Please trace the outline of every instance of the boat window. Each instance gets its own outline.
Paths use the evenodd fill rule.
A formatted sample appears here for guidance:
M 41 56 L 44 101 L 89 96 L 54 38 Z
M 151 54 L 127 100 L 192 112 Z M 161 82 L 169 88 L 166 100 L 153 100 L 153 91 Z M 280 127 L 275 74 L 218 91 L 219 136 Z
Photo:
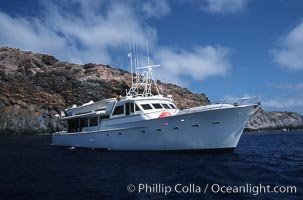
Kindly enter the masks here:
M 130 112 L 133 113 L 134 111 L 134 103 L 130 103 Z
M 95 109 L 95 111 L 105 111 L 107 109 L 105 108 L 101 108 L 99 109 Z
M 135 111 L 140 111 L 140 109 L 136 103 L 135 106 Z
M 126 108 L 126 112 L 125 110 L 126 115 L 129 115 L 130 113 L 130 103 L 126 103 L 125 106 Z
M 167 105 L 169 104 L 163 103 L 162 102 L 162 106 L 166 109 L 172 109 Z
M 158 103 L 154 103 L 152 104 L 155 109 L 162 109 L 163 107 Z
M 113 115 L 117 115 L 124 114 L 124 105 L 119 105 L 121 106 L 116 106 L 114 110 Z
M 103 119 L 108 119 L 109 117 L 109 115 L 103 115 L 99 117 L 101 121 Z
M 100 125 L 103 119 L 108 119 L 109 117 L 109 115 L 102 115 L 104 116 L 100 116 L 99 119 L 99 123 Z
M 88 127 L 88 118 L 83 118 L 81 119 L 80 120 L 80 125 L 81 129 L 83 127 Z
M 172 109 L 176 109 L 176 108 L 173 104 L 169 104 Z
M 71 119 L 73 120 L 68 120 L 68 132 L 77 132 L 79 129 L 79 120 L 77 119 Z
M 89 126 L 98 126 L 98 117 L 91 117 L 93 118 L 89 118 Z
M 148 110 L 153 109 L 150 104 L 141 104 L 141 105 L 144 110 Z

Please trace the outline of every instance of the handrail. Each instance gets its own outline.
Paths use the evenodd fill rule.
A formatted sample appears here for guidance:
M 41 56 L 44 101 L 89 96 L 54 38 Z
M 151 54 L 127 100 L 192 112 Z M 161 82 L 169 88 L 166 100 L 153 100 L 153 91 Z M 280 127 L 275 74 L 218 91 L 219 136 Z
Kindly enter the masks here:
M 250 100 L 258 99 L 260 97 L 256 96 L 252 96 L 254 97 L 243 97 L 235 98 L 223 99 L 223 101 L 224 102 L 220 104 L 224 104 L 225 102 L 232 101 L 239 101 L 241 102 L 237 105 L 240 105 L 245 102 L 245 101 Z M 221 100 L 216 100 L 213 102 L 222 101 L 222 100 Z
M 196 109 L 193 111 L 192 112 L 193 108 L 191 108 L 180 111 L 182 114 L 182 112 L 186 113 L 195 112 L 201 111 L 210 110 L 221 108 L 225 105 L 224 104 L 229 104 L 227 102 L 233 100 L 238 100 L 239 102 L 238 104 L 237 102 L 231 103 L 228 105 L 232 105 L 237 106 L 243 105 L 244 102 L 250 100 L 258 99 L 260 97 L 254 96 L 256 97 L 244 97 L 231 99 L 227 99 L 223 100 L 223 102 L 222 103 L 208 104 L 208 105 L 206 104 L 202 107 L 204 108 L 199 108 L 203 106 L 201 106 L 197 109 Z M 211 107 L 207 108 L 207 106 L 211 105 L 215 105 L 218 104 L 218 107 Z

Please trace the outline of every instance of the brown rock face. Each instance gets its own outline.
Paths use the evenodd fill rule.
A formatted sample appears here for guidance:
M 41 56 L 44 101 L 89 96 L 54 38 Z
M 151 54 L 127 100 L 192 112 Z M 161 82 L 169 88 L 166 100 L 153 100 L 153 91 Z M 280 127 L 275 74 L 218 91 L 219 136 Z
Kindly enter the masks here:
M 116 97 L 125 95 L 126 89 L 129 89 L 131 82 L 131 73 L 103 65 L 98 65 L 90 63 L 85 65 L 78 65 L 59 61 L 52 56 L 22 51 L 17 49 L 4 47 L 0 49 L 0 134 L 28 134 L 51 133 L 62 128 L 55 115 L 60 113 L 63 109 L 74 104 L 80 105 L 91 100 L 96 101 L 108 98 Z M 176 85 L 158 82 L 162 95 L 171 94 L 180 109 L 207 104 L 209 103 L 208 98 L 203 94 L 195 94 L 186 89 Z

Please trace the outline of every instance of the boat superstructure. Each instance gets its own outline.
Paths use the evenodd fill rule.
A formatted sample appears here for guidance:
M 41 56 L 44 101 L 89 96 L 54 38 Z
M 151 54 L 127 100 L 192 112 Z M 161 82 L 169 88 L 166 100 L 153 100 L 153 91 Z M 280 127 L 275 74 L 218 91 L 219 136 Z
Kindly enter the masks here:
M 161 94 L 152 74 L 152 69 L 160 65 L 149 65 L 149 61 L 147 66 L 141 67 L 136 66 L 136 70 L 135 77 L 132 77 L 132 86 L 127 92 L 125 97 L 115 98 L 108 99 L 96 102 L 89 102 L 78 107 L 74 105 L 73 107 L 66 109 L 61 119 L 67 122 L 67 130 L 53 134 L 53 145 L 62 146 L 80 147 L 119 151 L 199 151 L 233 151 L 237 145 L 249 116 L 255 111 L 259 104 L 224 104 L 205 105 L 183 110 L 178 109 L 171 95 L 165 97 Z M 129 54 L 132 63 L 132 55 Z

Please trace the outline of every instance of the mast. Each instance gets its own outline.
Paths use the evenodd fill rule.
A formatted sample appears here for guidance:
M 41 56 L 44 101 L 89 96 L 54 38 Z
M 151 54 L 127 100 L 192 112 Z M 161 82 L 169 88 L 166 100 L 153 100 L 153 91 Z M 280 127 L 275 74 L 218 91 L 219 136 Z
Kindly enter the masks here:
M 157 84 L 154 78 L 152 71 L 152 69 L 156 67 L 160 67 L 160 65 L 150 65 L 149 62 L 149 56 L 148 54 L 148 59 L 147 61 L 148 65 L 140 67 L 139 68 L 137 59 L 138 61 L 137 49 L 135 45 L 133 46 L 134 54 L 133 56 L 132 52 L 129 53 L 130 57 L 131 67 L 132 65 L 132 60 L 134 56 L 135 62 L 135 71 L 136 75 L 135 76 L 135 80 L 132 79 L 132 85 L 128 92 L 126 96 L 133 96 L 131 97 L 140 96 L 146 97 L 150 96 L 153 96 L 152 91 L 152 87 L 154 86 L 158 95 L 161 95 Z M 147 53 L 149 54 L 148 50 L 148 46 L 147 49 Z
M 131 73 L 131 81 L 132 85 L 131 87 L 127 92 L 126 96 L 132 96 L 130 97 L 141 96 L 145 97 L 152 96 L 153 96 L 152 92 L 152 88 L 153 84 L 156 90 L 157 94 L 157 95 L 161 95 L 159 91 L 158 85 L 154 79 L 152 72 L 152 69 L 156 67 L 160 67 L 160 65 L 150 65 L 149 50 L 149 48 L 148 39 L 146 44 L 147 46 L 146 50 L 147 52 L 147 65 L 145 66 L 139 67 L 138 45 L 136 40 L 133 35 L 133 31 L 129 32 L 128 27 L 127 30 L 129 38 L 129 47 L 130 53 L 129 51 L 128 56 L 130 61 Z M 135 77 L 134 79 L 133 72 L 135 72 Z M 134 71 L 133 69 L 134 66 Z
M 133 78 L 133 73 L 132 60 L 132 52 L 130 52 L 129 51 L 128 56 L 130 59 L 131 75 L 131 78 L 132 84 L 133 86 L 133 81 L 134 83 Z
M 132 53 L 132 43 L 131 39 L 132 37 L 130 36 L 130 32 L 128 26 L 128 24 L 124 21 L 127 31 L 128 37 L 129 47 L 129 51 L 128 56 L 130 60 L 131 76 L 132 86 L 134 81 L 133 74 L 133 64 L 132 60 L 133 62 Z
M 149 52 L 148 39 L 147 42 L 147 65 L 149 66 L 150 65 L 149 60 Z

